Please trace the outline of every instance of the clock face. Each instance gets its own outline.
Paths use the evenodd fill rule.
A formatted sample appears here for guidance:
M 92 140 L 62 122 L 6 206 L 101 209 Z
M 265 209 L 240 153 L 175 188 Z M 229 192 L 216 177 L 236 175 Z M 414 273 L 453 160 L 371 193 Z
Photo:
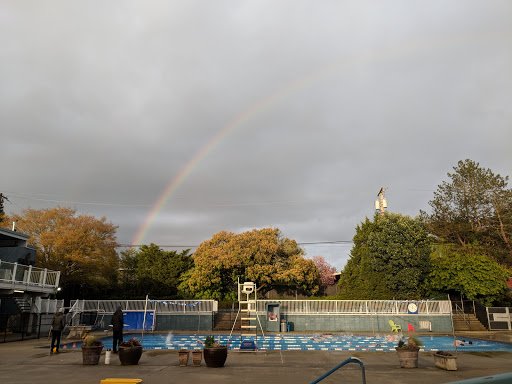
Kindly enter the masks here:
M 410 303 L 408 306 L 408 310 L 411 312 L 416 312 L 417 310 L 417 305 L 413 303 Z

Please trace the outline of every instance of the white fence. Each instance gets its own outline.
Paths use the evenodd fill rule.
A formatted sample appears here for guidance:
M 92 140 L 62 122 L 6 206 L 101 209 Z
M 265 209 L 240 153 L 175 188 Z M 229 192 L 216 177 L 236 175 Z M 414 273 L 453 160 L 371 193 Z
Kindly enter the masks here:
M 432 300 L 408 301 L 365 300 L 364 300 L 257 300 L 257 312 L 265 312 L 267 303 L 280 303 L 280 313 L 293 314 L 348 314 L 404 314 L 413 313 L 429 315 L 445 315 L 451 313 L 451 306 L 450 301 L 436 301 Z M 414 304 L 415 311 L 411 312 L 412 307 L 408 304 Z
M 40 297 L 36 297 L 34 303 L 34 312 L 40 314 L 46 313 L 47 314 L 51 314 L 56 313 L 58 309 L 63 308 L 64 304 L 64 300 L 50 299 L 43 299 Z
M 451 313 L 451 306 L 450 301 L 436 301 L 432 300 L 416 301 L 352 300 L 257 300 L 257 312 L 266 312 L 268 303 L 280 303 L 280 312 L 287 314 L 363 314 L 395 314 L 399 315 L 411 313 L 410 304 L 415 304 L 415 309 L 412 313 L 430 315 L 447 315 Z M 159 313 L 184 313 L 217 312 L 218 308 L 216 300 L 189 300 L 157 301 L 147 300 L 147 310 Z M 146 300 L 80 300 L 70 302 L 81 311 L 94 311 L 108 313 L 113 313 L 119 305 L 123 311 L 144 311 Z
M 79 300 L 77 301 L 72 301 L 70 305 L 83 312 L 91 311 L 109 313 L 113 313 L 120 306 L 123 311 L 144 311 L 147 303 L 147 311 L 155 311 L 161 314 L 168 313 L 172 314 L 189 313 L 193 314 L 204 313 L 209 313 L 216 312 L 218 307 L 217 301 L 213 300 L 178 300 L 160 301 L 146 300 Z

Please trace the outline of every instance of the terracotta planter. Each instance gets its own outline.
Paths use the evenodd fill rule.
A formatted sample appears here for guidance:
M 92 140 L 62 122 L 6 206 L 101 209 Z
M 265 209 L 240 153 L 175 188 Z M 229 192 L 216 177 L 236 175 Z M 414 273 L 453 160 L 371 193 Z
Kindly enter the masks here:
M 203 352 L 204 354 L 204 358 L 205 362 L 208 367 L 223 367 L 227 358 L 228 348 L 227 346 L 221 346 L 219 347 L 215 347 L 209 348 L 205 347 Z
M 123 365 L 137 365 L 139 361 L 142 354 L 142 346 L 126 347 L 120 346 L 118 350 L 119 358 L 122 366 Z
M 198 367 L 201 365 L 202 357 L 202 351 L 200 350 L 193 350 L 192 353 L 192 357 L 193 365 L 194 367 Z
M 184 350 L 179 350 L 178 354 L 179 356 L 179 365 L 182 367 L 184 367 L 188 365 L 189 356 L 189 352 L 190 351 L 182 349 Z
M 410 348 L 400 348 L 396 347 L 396 348 L 400 362 L 401 367 L 404 368 L 417 368 L 418 364 L 419 348 L 412 349 Z
M 103 347 L 103 345 L 99 346 L 86 346 L 82 345 L 83 365 L 98 365 L 100 357 Z
M 433 354 L 436 367 L 439 368 L 447 370 L 453 371 L 457 370 L 456 361 L 456 356 L 446 355 L 438 353 Z

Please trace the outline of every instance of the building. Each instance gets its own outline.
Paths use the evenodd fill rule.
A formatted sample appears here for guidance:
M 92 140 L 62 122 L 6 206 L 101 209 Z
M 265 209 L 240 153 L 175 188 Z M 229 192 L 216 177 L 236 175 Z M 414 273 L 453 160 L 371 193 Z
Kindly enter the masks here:
M 40 311 L 41 297 L 47 297 L 57 292 L 61 272 L 35 267 L 38 248 L 28 245 L 29 236 L 0 227 L 0 337 L 15 333 L 29 334 L 37 324 L 37 315 Z

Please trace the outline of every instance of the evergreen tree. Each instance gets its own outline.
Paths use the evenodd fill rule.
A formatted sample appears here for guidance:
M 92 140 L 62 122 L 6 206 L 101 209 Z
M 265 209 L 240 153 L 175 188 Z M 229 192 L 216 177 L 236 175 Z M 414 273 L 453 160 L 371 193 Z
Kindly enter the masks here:
M 424 283 L 430 269 L 430 262 L 431 240 L 420 219 L 393 213 L 384 213 L 384 215 L 376 214 L 371 222 L 367 217 L 365 222 L 357 226 L 350 258 L 341 275 L 339 284 L 340 288 L 339 296 L 343 299 L 415 299 L 424 297 L 427 288 Z
M 429 204 L 432 208 L 432 213 L 421 212 L 422 217 L 429 232 L 448 243 L 456 244 L 465 252 L 479 251 L 493 258 L 500 263 L 512 267 L 512 190 L 507 188 L 508 176 L 504 177 L 494 173 L 489 169 L 481 168 L 478 163 L 468 159 L 464 161 L 459 161 L 454 173 L 448 173 L 450 181 L 444 181 L 438 188 Z

